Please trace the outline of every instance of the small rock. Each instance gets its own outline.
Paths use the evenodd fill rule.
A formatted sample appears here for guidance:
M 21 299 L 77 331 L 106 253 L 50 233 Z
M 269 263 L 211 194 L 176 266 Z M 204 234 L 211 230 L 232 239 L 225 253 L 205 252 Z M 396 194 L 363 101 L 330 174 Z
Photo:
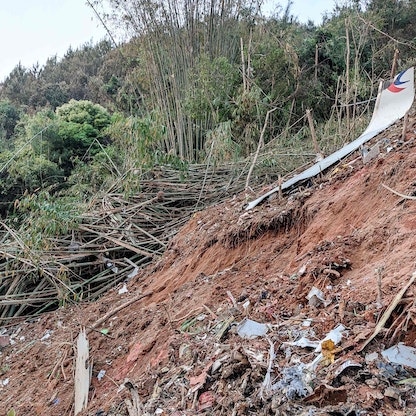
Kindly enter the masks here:
M 200 411 L 207 409 L 212 408 L 216 401 L 216 399 L 214 395 L 211 391 L 206 391 L 201 394 L 198 401 L 199 402 L 198 409 Z
M 1 337 L 0 335 L 0 348 L 3 348 L 9 345 L 10 343 L 10 337 L 6 335 L 2 335 Z
M 398 390 L 392 387 L 387 387 L 385 391 L 384 392 L 384 396 L 389 397 L 395 400 L 399 400 L 400 399 L 400 395 Z
M 101 381 L 106 373 L 106 371 L 102 369 L 103 370 L 100 370 L 97 376 L 97 378 L 100 382 Z
M 366 363 L 369 363 L 374 361 L 378 359 L 378 353 L 376 352 L 372 352 L 374 353 L 370 353 L 365 356 L 365 359 Z

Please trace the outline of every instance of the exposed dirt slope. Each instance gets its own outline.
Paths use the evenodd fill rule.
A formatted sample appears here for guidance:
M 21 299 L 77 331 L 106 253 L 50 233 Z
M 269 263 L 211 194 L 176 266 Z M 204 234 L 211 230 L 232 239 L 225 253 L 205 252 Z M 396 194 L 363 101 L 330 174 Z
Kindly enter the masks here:
M 413 385 L 396 383 L 416 375 L 413 369 L 389 364 L 379 355 L 383 349 L 400 341 L 416 347 L 414 285 L 410 287 L 378 335 L 364 350 L 359 351 L 375 329 L 376 323 L 415 270 L 416 226 L 416 201 L 403 199 L 386 189 L 382 184 L 408 195 L 416 195 L 416 135 L 411 124 L 405 142 L 400 141 L 401 129 L 399 124 L 374 140 L 384 139 L 381 154 L 365 166 L 358 153 L 309 186 L 279 200 L 278 196 L 248 212 L 244 210 L 245 197 L 231 196 L 228 201 L 195 215 L 173 240 L 162 259 L 127 283 L 128 293 L 119 294 L 117 288 L 95 303 L 65 308 L 31 321 L 10 325 L 2 338 L 0 373 L 0 415 L 14 407 L 17 415 L 73 415 L 74 345 L 81 325 L 87 328 L 93 365 L 90 399 L 85 415 L 170 414 L 178 416 L 196 414 L 229 415 L 261 414 L 314 415 L 410 415 L 415 404 Z M 312 369 L 308 366 L 319 354 L 312 349 L 289 344 L 303 337 L 317 342 L 340 323 L 344 326 L 343 336 L 337 347 L 325 345 L 323 359 Z M 246 340 L 237 331 L 237 325 L 246 317 L 268 326 L 268 335 Z M 324 300 L 308 300 L 307 296 L 313 287 L 320 290 Z M 113 314 L 109 313 L 141 293 L 145 296 Z M 133 413 L 135 393 L 142 401 L 143 409 Z M 101 369 L 106 371 L 101 381 L 96 377 Z

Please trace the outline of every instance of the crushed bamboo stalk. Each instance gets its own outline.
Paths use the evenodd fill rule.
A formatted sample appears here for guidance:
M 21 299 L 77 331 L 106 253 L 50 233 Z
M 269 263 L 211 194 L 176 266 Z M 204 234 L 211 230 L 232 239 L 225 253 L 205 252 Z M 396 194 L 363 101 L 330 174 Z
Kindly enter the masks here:
M 112 237 L 103 233 L 99 233 L 97 232 L 100 236 L 116 244 L 139 254 L 149 257 L 153 258 L 155 254 L 137 248 L 118 239 Z M 92 232 L 94 231 L 84 226 L 80 226 L 79 228 L 85 230 L 83 231 L 88 231 Z
M 401 197 L 402 198 L 409 200 L 416 200 L 416 196 L 412 196 L 403 194 L 391 188 L 384 184 L 381 184 L 384 188 L 388 190 L 394 194 Z
M 4 220 L 0 225 L 0 278 L 0 322 L 21 316 L 35 316 L 61 303 L 74 302 L 78 299 L 93 300 L 121 281 L 125 280 L 132 270 L 127 258 L 141 269 L 162 255 L 171 239 L 196 211 L 221 201 L 226 196 L 244 191 L 244 177 L 251 165 L 248 159 L 242 162 L 217 165 L 217 163 L 193 165 L 183 174 L 170 167 L 155 168 L 157 179 L 148 179 L 145 172 L 140 182 L 140 193 L 127 197 L 118 191 L 116 180 L 107 193 L 90 201 L 88 211 L 80 217 L 79 224 L 65 236 L 47 236 L 43 239 L 47 248 L 37 248 L 26 242 L 21 233 Z M 117 274 L 104 266 L 102 255 L 118 266 Z M 255 182 L 262 177 L 256 166 Z M 58 271 L 63 270 L 64 276 Z M 196 206 L 199 199 L 200 206 Z
M 104 315 L 93 324 L 90 326 L 91 330 L 96 328 L 103 323 L 108 319 L 120 311 L 124 309 L 134 303 L 146 297 L 153 295 L 153 291 L 149 291 L 138 295 L 126 302 L 113 309 L 106 314 Z
M 358 351 L 362 351 L 379 333 L 382 329 L 388 320 L 391 314 L 400 302 L 406 292 L 416 279 L 416 272 L 413 272 L 412 276 L 408 282 L 400 291 L 395 297 L 387 309 L 383 314 L 375 329 L 373 333 L 365 342 L 359 349 Z
M 54 296 L 42 297 L 36 298 L 20 299 L 22 300 L 12 299 L 9 300 L 5 299 L 0 300 L 0 304 L 1 306 L 8 305 L 25 305 L 30 304 L 37 303 L 41 302 L 42 303 L 46 301 L 54 300 L 56 295 L 55 293 Z

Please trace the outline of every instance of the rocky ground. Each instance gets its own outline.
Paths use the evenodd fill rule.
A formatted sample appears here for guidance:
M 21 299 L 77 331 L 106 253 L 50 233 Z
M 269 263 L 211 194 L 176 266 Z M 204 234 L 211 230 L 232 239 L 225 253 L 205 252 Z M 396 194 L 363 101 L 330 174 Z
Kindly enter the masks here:
M 310 183 L 282 197 L 276 196 L 250 211 L 244 210 L 246 203 L 266 190 L 251 195 L 232 195 L 223 203 L 196 214 L 177 234 L 161 259 L 127 282 L 112 290 L 96 302 L 65 307 L 35 319 L 15 322 L 0 329 L 0 413 L 22 415 L 70 415 L 74 413 L 74 374 L 77 338 L 81 328 L 85 326 L 90 346 L 91 382 L 88 407 L 81 415 L 339 415 L 412 415 L 416 413 L 415 384 L 416 370 L 407 364 L 399 365 L 384 357 L 381 352 L 399 343 L 416 348 L 415 266 L 416 231 L 416 201 L 394 194 L 392 190 L 411 197 L 416 195 L 416 120 L 411 116 L 406 136 L 402 139 L 402 123 L 398 124 L 372 140 L 380 143 L 380 153 L 365 165 L 359 151 Z

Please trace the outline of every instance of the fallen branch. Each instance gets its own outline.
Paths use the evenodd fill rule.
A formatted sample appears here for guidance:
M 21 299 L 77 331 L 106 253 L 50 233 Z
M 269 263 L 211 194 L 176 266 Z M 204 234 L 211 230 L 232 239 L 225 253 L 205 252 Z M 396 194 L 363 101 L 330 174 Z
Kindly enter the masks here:
M 388 190 L 396 195 L 408 200 L 416 200 L 416 196 L 412 196 L 403 194 L 391 188 L 384 184 L 381 184 L 382 186 Z
M 129 244 L 105 234 L 97 231 L 95 231 L 88 227 L 83 226 L 79 226 L 79 229 L 87 232 L 94 233 L 98 235 L 103 238 L 107 239 L 115 244 L 125 248 L 138 254 L 152 258 L 154 257 L 154 254 L 137 248 Z
M 395 38 L 394 38 L 387 33 L 382 31 L 375 26 L 371 23 L 360 16 L 358 14 L 357 16 L 359 19 L 370 27 L 377 32 L 385 36 L 397 44 L 400 44 L 408 47 L 412 49 L 416 49 L 412 44 L 405 42 L 403 42 Z
M 416 279 L 416 272 L 414 272 L 411 277 L 409 281 L 396 296 L 391 303 L 387 310 L 385 311 L 377 325 L 373 333 L 361 347 L 358 351 L 362 351 L 379 333 L 382 329 L 390 317 L 390 316 L 394 310 L 400 302 L 408 288 L 413 284 Z
M 248 158 L 239 162 L 222 164 L 208 163 L 188 166 L 185 172 L 165 166 L 155 168 L 153 172 L 143 172 L 139 178 L 141 191 L 126 197 L 118 178 L 105 194 L 90 201 L 75 223 L 70 228 L 67 235 L 45 236 L 35 245 L 27 245 L 26 231 L 13 228 L 13 221 L 0 221 L 0 278 L 3 288 L 0 294 L 0 323 L 16 317 L 33 316 L 58 305 L 75 302 L 80 299 L 87 301 L 93 300 L 161 256 L 172 238 L 196 211 L 222 201 L 231 194 L 236 195 L 244 190 L 244 180 L 251 163 Z M 259 186 L 270 173 L 268 167 L 258 163 L 252 170 L 253 175 L 250 184 Z M 288 173 L 301 162 L 288 155 L 279 155 L 285 158 L 280 170 Z M 106 256 L 115 267 L 103 267 L 102 256 Z M 259 155 L 259 160 L 268 159 L 270 155 Z
M 98 320 L 92 325 L 87 329 L 90 329 L 86 332 L 88 333 L 96 328 L 104 322 L 109 318 L 117 313 L 123 309 L 129 306 L 139 300 L 148 296 L 150 296 L 154 293 L 151 291 L 143 294 L 141 294 L 120 305 L 114 309 L 110 311 Z
M 246 183 L 245 187 L 246 191 L 248 190 L 251 176 L 255 165 L 257 161 L 261 147 L 263 146 L 264 140 L 264 136 L 269 118 L 270 114 L 277 110 L 279 108 L 275 107 L 267 112 L 266 114 L 264 123 L 260 136 L 257 149 L 256 151 L 246 179 Z
M 140 416 L 144 414 L 143 404 L 142 403 L 139 396 L 137 388 L 133 383 L 128 380 L 124 383 L 124 384 L 128 389 L 131 395 L 132 400 L 126 399 L 125 398 L 125 402 L 128 412 L 129 416 Z

